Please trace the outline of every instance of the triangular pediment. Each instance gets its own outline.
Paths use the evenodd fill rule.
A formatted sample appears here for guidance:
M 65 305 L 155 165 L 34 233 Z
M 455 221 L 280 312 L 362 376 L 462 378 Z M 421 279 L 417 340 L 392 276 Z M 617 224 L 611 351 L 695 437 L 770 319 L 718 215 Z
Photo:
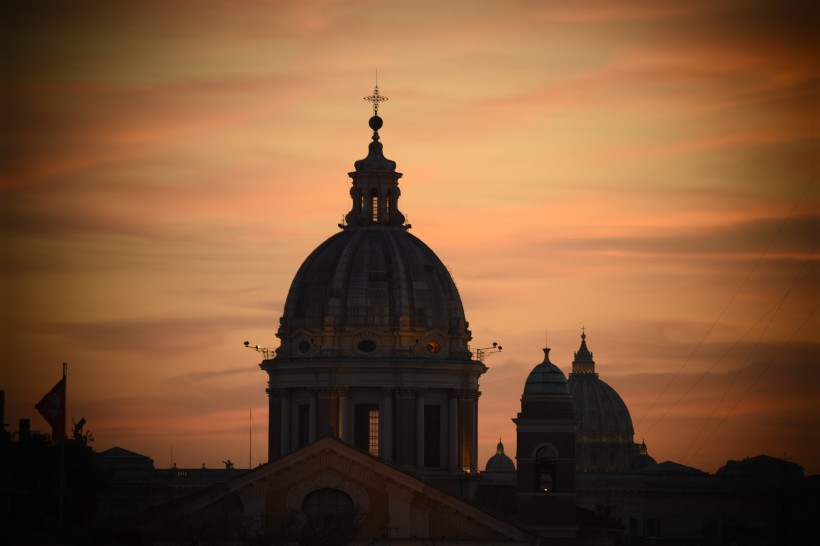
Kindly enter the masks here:
M 398 468 L 335 439 L 324 438 L 275 461 L 265 464 L 235 479 L 184 500 L 143 526 L 146 531 L 159 532 L 168 526 L 213 524 L 216 518 L 223 518 L 222 532 L 226 534 L 231 526 L 225 515 L 232 512 L 232 519 L 243 520 L 243 525 L 256 524 L 258 533 L 274 533 L 296 522 L 306 522 L 305 503 L 309 495 L 320 490 L 331 491 L 352 502 L 357 520 L 351 543 L 365 543 L 374 538 L 389 538 L 423 542 L 424 540 L 499 543 L 534 543 L 534 538 L 513 525 L 488 514 L 469 503 L 439 490 Z

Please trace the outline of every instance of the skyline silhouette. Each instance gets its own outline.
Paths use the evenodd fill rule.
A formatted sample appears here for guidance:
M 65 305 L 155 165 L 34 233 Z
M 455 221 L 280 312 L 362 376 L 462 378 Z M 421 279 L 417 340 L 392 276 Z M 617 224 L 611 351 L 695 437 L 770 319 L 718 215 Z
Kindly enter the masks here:
M 19 418 L 32 418 L 32 429 L 49 430 L 33 406 L 59 379 L 62 362 L 69 362 L 67 420 L 85 418 L 97 451 L 117 446 L 151 456 L 158 467 L 219 467 L 224 459 L 243 467 L 248 459 L 248 409 L 253 411 L 253 465 L 266 461 L 266 376 L 258 367 L 262 355 L 243 349 L 242 342 L 273 348 L 285 297 L 299 263 L 333 232 L 349 204 L 347 172 L 368 153 L 370 104 L 363 102 L 379 69 L 379 87 L 391 100 L 380 107 L 384 153 L 398 164 L 403 210 L 413 230 L 449 267 L 462 298 L 476 349 L 498 342 L 505 350 L 486 359 L 489 370 L 481 379 L 479 459 L 482 469 L 501 437 L 508 453 L 515 453 L 514 415 L 526 375 L 540 362 L 547 328 L 552 361 L 568 374 L 583 322 L 600 377 L 619 392 L 632 413 L 636 441 L 646 440 L 651 455 L 713 472 L 728 460 L 758 455 L 787 456 L 811 474 L 820 472 L 818 343 L 818 293 L 817 77 L 811 53 L 816 44 L 809 2 L 738 2 L 719 6 L 596 2 L 579 6 L 548 3 L 459 7 L 429 2 L 400 9 L 362 4 L 243 7 L 217 1 L 206 6 L 119 4 L 8 8 L 4 32 L 11 56 L 3 88 L 3 338 L 6 420 L 15 431 Z

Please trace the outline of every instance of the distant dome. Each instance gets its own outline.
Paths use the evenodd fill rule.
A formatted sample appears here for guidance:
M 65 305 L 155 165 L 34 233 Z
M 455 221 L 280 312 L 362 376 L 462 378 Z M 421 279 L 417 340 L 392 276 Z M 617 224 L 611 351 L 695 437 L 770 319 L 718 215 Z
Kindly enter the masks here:
M 486 465 L 486 471 L 515 471 L 515 466 L 511 458 L 504 453 L 504 448 L 503 444 L 500 440 L 497 446 L 497 451 L 488 461 Z
M 632 444 L 634 433 L 631 417 L 628 408 L 617 392 L 605 382 L 600 379 L 595 371 L 595 363 L 585 341 L 586 337 L 585 332 L 582 336 L 582 342 L 573 362 L 573 373 L 570 374 L 568 383 L 578 421 L 577 441 L 581 443 L 588 442 L 627 443 Z
M 549 360 L 549 348 L 544 348 L 544 360 L 531 371 L 526 381 L 524 389 L 524 395 L 549 394 L 569 394 L 567 380 L 563 372 Z
M 516 469 L 512 459 L 504 453 L 504 447 L 501 441 L 498 442 L 496 453 L 487 462 L 485 470 L 481 474 L 481 485 L 486 486 L 499 486 L 514 487 L 517 479 Z
M 578 421 L 577 440 L 582 441 L 615 442 L 627 442 L 631 443 L 634 435 L 632 420 L 626 405 L 614 389 L 596 376 L 571 374 L 568 383 Z
M 578 422 L 576 437 L 576 470 L 582 472 L 625 472 L 640 466 L 646 467 L 654 465 L 654 459 L 645 454 L 641 460 L 640 447 L 633 442 L 634 431 L 631 417 L 628 408 L 617 392 L 605 382 L 601 380 L 595 370 L 595 363 L 586 343 L 586 336 L 583 332 L 581 345 L 574 358 L 568 384 Z

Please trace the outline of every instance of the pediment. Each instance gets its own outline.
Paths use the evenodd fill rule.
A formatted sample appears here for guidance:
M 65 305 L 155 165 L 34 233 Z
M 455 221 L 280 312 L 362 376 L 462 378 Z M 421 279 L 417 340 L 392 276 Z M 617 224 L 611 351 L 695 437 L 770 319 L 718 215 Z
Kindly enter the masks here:
M 177 525 L 181 522 L 213 523 L 215 517 L 226 518 L 226 511 L 233 511 L 233 518 L 257 525 L 259 532 L 271 532 L 295 521 L 305 522 L 303 504 L 310 493 L 321 490 L 337 491 L 351 500 L 360 519 L 352 539 L 382 538 L 429 540 L 488 541 L 492 543 L 533 543 L 533 537 L 509 523 L 490 515 L 467 502 L 439 490 L 394 466 L 358 450 L 336 439 L 324 438 L 273 462 L 268 463 L 222 485 L 187 499 L 142 528 L 156 532 L 172 524 Z M 222 527 L 231 527 L 227 520 Z

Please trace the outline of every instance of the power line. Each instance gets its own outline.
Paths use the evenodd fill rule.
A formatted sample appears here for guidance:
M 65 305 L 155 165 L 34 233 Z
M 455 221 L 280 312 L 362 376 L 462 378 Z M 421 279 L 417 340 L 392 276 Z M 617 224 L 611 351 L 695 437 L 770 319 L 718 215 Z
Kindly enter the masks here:
M 653 402 L 634 426 L 637 428 L 651 412 L 670 387 L 704 344 L 706 340 L 734 302 L 775 242 L 787 223 L 791 218 L 800 203 L 818 176 L 817 172 L 806 185 L 798 198 L 758 258 L 747 273 L 740 285 L 703 336 Z M 671 408 L 669 408 L 663 415 L 655 420 L 646 431 L 650 431 Z M 672 405 L 673 408 L 683 397 L 679 397 Z
M 766 318 L 770 316 L 768 323 L 759 336 L 746 359 L 746 363 L 737 370 L 729 386 L 723 392 L 720 398 L 713 408 L 711 413 L 702 426 L 693 442 L 689 443 L 687 449 L 680 461 L 685 462 L 689 450 L 696 445 L 701 435 L 708 425 L 709 422 L 715 414 L 730 391 L 734 386 L 741 373 L 750 365 L 750 361 L 768 330 L 776 318 L 785 301 L 791 293 L 794 288 L 810 275 L 813 268 L 806 269 L 810 262 L 811 257 L 817 245 L 816 241 L 805 260 L 801 269 L 795 277 L 786 292 L 773 307 L 762 316 L 755 325 L 748 330 L 741 339 L 743 339 Z M 739 339 L 735 346 L 741 341 Z
M 783 352 L 797 335 L 805 326 L 817 312 L 820 308 L 820 306 L 816 306 L 801 325 L 795 331 L 781 348 L 776 357 L 768 361 L 763 368 L 761 372 L 747 388 L 741 396 L 735 403 L 726 415 L 723 416 L 720 421 L 694 453 L 691 458 L 694 459 L 703 447 L 708 444 L 711 438 L 714 434 L 723 424 L 739 405 L 746 396 L 765 374 L 771 365 Z

